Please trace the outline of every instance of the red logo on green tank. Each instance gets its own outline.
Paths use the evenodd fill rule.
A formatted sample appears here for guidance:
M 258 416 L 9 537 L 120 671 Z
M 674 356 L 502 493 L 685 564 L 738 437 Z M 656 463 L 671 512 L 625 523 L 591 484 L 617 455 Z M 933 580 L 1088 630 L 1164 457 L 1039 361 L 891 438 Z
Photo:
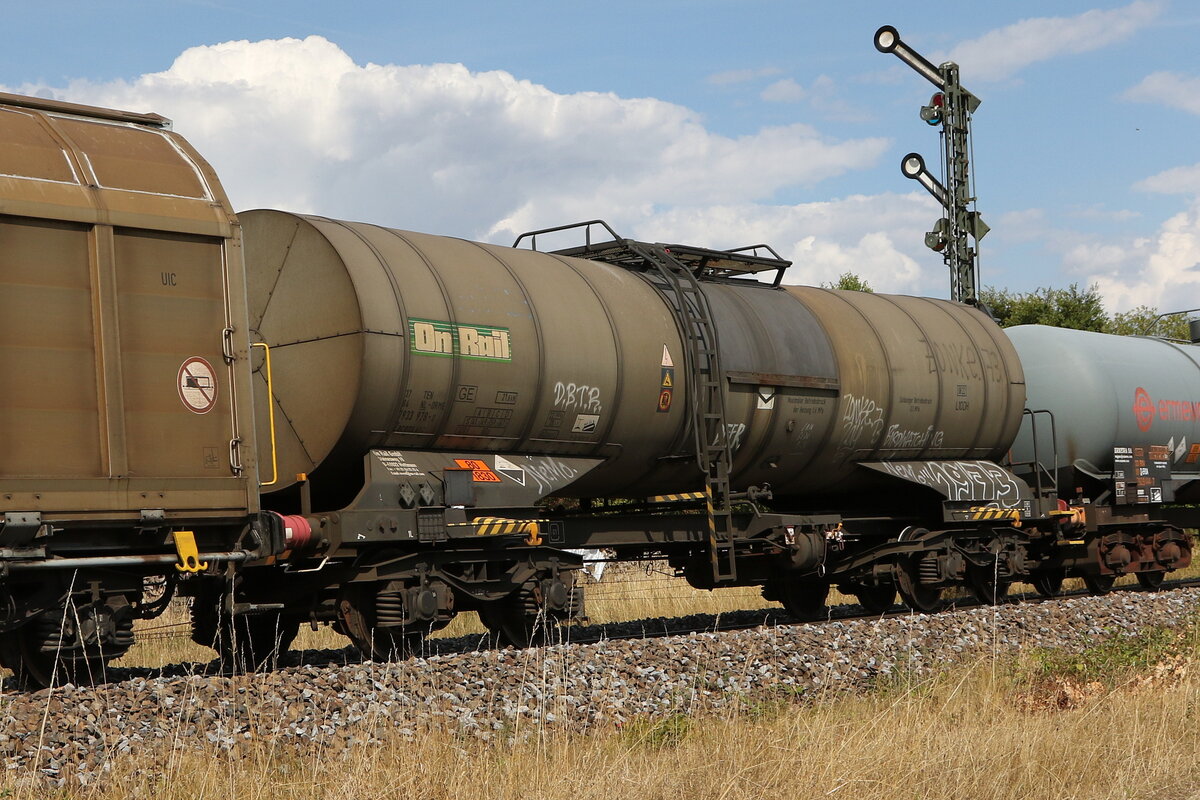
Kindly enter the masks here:
M 1139 429 L 1144 432 L 1149 430 L 1152 426 L 1155 410 L 1155 406 L 1148 392 L 1143 387 L 1138 387 L 1135 391 L 1135 397 L 1132 411 L 1133 410 Z

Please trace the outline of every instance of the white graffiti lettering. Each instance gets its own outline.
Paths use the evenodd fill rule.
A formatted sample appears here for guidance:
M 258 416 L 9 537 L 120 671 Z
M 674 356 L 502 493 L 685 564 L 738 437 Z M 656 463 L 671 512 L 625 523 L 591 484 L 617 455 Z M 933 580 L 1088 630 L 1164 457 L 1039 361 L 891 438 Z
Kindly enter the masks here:
M 572 410 L 580 410 L 595 413 L 603 412 L 600 387 L 571 383 L 564 383 L 560 381 L 555 384 L 554 391 L 554 407 Z
M 901 425 L 891 425 L 887 430 L 882 447 L 884 449 L 922 449 L 928 446 L 937 447 L 942 446 L 945 434 L 941 431 L 935 431 L 932 425 L 922 431 L 901 429 Z
M 742 439 L 747 427 L 745 423 L 727 423 L 726 428 L 726 436 L 731 452 L 735 452 L 742 446 Z M 712 443 L 714 447 L 719 447 L 721 443 L 717 437 Z
M 847 394 L 842 401 L 841 421 L 843 426 L 843 434 L 837 457 L 842 457 L 858 449 L 873 448 L 875 439 L 879 438 L 883 425 L 883 409 L 873 399 Z
M 528 475 L 532 477 L 537 484 L 539 493 L 544 494 L 554 491 L 570 482 L 579 474 L 578 470 L 565 463 L 554 458 L 530 458 L 527 463 L 523 465 Z
M 903 462 L 883 464 L 884 469 L 891 474 L 909 481 L 930 487 L 940 492 L 950 501 L 992 502 L 1003 508 L 1019 507 L 1021 500 L 1020 482 L 1013 475 L 997 465 L 981 461 L 942 461 L 917 464 Z
M 812 422 L 804 424 L 794 437 L 793 442 L 796 447 L 803 447 L 807 445 L 812 438 L 815 430 L 815 426 Z

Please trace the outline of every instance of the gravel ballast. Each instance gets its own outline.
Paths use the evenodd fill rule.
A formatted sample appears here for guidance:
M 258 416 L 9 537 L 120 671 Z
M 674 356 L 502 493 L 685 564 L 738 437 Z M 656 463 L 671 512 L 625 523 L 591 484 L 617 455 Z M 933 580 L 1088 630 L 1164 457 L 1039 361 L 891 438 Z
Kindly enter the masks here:
M 1010 653 L 1020 647 L 1079 648 L 1107 636 L 1135 633 L 1156 626 L 1178 627 L 1195 618 L 1200 589 L 1180 589 L 1162 593 L 1130 592 L 919 615 L 758 628 L 740 631 L 556 646 L 526 650 L 486 650 L 416 658 L 400 663 L 330 663 L 281 668 L 273 672 L 239 676 L 185 675 L 142 676 L 94 687 L 64 686 L 29 694 L 6 693 L 0 701 L 0 751 L 8 773 L 60 786 L 94 783 L 119 761 L 166 748 L 235 749 L 249 742 L 273 740 L 287 749 L 323 748 L 332 753 L 438 727 L 483 740 L 504 740 L 546 730 L 581 731 L 618 726 L 635 717 L 704 712 L 768 693 L 800 695 L 856 688 L 896 671 L 921 675 L 981 652 Z

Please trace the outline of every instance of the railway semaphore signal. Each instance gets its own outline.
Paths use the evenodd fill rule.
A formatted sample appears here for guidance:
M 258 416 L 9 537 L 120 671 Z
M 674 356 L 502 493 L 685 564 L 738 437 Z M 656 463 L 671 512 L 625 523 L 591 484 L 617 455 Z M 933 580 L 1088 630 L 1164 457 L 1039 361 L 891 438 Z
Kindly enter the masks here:
M 917 181 L 945 208 L 945 216 L 939 219 L 925 237 L 925 244 L 943 256 L 951 277 L 951 299 L 961 302 L 976 304 L 978 281 L 978 243 L 989 230 L 974 207 L 976 200 L 972 189 L 970 120 L 981 101 L 960 84 L 958 64 L 948 61 L 936 66 L 905 44 L 894 27 L 884 25 L 875 32 L 874 43 L 877 51 L 894 54 L 937 88 L 928 105 L 921 107 L 920 118 L 932 126 L 941 126 L 944 184 L 929 173 L 921 156 L 915 153 L 906 154 L 901 161 L 902 174 Z

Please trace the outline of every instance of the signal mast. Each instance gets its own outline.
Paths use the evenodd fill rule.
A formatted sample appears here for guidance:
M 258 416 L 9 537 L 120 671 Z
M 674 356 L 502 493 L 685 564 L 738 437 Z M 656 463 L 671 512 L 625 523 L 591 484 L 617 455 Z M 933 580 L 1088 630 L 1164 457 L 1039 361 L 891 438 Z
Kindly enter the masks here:
M 960 84 L 958 64 L 948 61 L 937 67 L 905 44 L 894 27 L 885 25 L 876 31 L 873 43 L 881 53 L 893 53 L 937 88 L 928 105 L 921 107 L 920 118 L 931 126 L 941 126 L 944 185 L 930 174 L 921 155 L 912 152 L 902 158 L 901 171 L 906 177 L 916 180 L 943 206 L 945 213 L 925 236 L 925 245 L 942 254 L 950 273 L 950 297 L 957 302 L 977 304 L 978 277 L 977 254 L 978 243 L 989 230 L 974 207 L 976 200 L 972 192 L 970 119 L 981 101 Z

